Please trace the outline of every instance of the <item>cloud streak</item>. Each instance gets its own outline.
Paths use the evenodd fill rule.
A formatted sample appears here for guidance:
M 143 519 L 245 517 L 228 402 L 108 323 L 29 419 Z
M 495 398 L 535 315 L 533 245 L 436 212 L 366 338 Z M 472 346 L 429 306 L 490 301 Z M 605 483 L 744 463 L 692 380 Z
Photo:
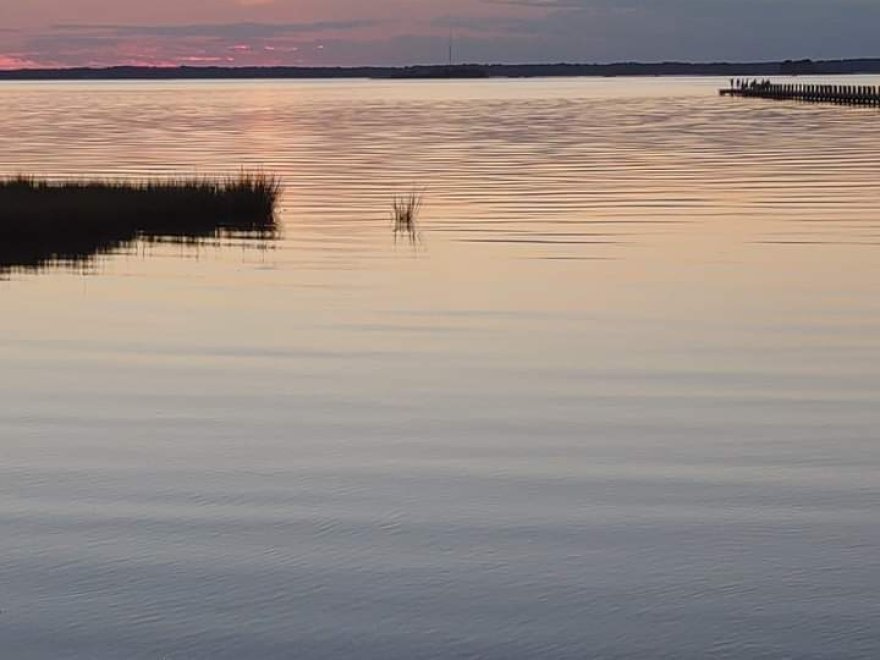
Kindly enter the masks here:
M 52 26 L 54 31 L 87 34 L 91 36 L 128 37 L 132 36 L 185 38 L 196 37 L 219 39 L 266 39 L 295 34 L 320 33 L 346 31 L 377 25 L 380 21 L 364 19 L 344 21 L 319 21 L 307 23 L 269 23 L 247 22 L 220 24 L 152 25 L 61 24 Z

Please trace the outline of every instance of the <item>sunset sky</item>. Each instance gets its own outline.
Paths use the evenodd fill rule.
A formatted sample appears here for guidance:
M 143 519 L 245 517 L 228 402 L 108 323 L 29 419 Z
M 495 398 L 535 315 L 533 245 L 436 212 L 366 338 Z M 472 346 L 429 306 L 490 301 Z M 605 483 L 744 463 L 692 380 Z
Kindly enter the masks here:
M 255 64 L 330 65 L 431 63 L 445 60 L 449 30 L 454 32 L 457 60 L 480 62 L 524 62 L 652 60 L 737 60 L 879 56 L 880 0 L 241 0 L 0 0 L 0 68 L 129 64 L 251 65 Z

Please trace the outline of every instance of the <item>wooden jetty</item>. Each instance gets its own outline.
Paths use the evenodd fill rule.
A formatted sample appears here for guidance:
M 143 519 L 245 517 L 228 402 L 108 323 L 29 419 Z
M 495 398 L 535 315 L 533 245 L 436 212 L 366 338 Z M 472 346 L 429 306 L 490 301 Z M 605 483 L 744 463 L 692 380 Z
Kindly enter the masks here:
M 880 106 L 880 87 L 874 86 L 799 84 L 784 84 L 753 80 L 745 81 L 732 81 L 731 87 L 719 90 L 722 96 L 727 96 L 781 100 L 792 100 L 816 103 L 828 103 L 845 105 Z

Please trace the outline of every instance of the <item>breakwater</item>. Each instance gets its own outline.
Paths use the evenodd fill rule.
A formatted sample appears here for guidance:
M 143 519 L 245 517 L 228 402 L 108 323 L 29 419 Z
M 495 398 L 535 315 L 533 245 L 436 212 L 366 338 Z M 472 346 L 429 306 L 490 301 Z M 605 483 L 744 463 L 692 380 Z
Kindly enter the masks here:
M 731 87 L 719 90 L 722 96 L 750 97 L 780 100 L 793 100 L 816 103 L 827 103 L 847 105 L 880 106 L 880 86 L 848 85 L 802 84 L 797 83 L 783 84 L 766 81 L 732 81 Z

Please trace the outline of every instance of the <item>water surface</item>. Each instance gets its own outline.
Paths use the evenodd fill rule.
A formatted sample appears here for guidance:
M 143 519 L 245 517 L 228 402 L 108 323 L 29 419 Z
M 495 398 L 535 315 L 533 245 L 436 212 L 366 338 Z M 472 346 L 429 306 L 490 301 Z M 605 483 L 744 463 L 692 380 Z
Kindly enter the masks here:
M 0 84 L 0 174 L 130 177 L 235 172 L 243 167 L 281 173 L 286 183 L 278 242 L 221 239 L 200 245 L 138 244 L 74 267 L 2 273 L 0 417 L 0 649 L 14 658 L 289 658 L 878 657 L 880 522 L 880 258 L 880 117 L 876 110 L 717 97 L 712 79 L 557 79 L 518 81 L 342 81 L 10 83 Z M 389 213 L 394 194 L 424 190 L 420 245 L 394 240 Z

